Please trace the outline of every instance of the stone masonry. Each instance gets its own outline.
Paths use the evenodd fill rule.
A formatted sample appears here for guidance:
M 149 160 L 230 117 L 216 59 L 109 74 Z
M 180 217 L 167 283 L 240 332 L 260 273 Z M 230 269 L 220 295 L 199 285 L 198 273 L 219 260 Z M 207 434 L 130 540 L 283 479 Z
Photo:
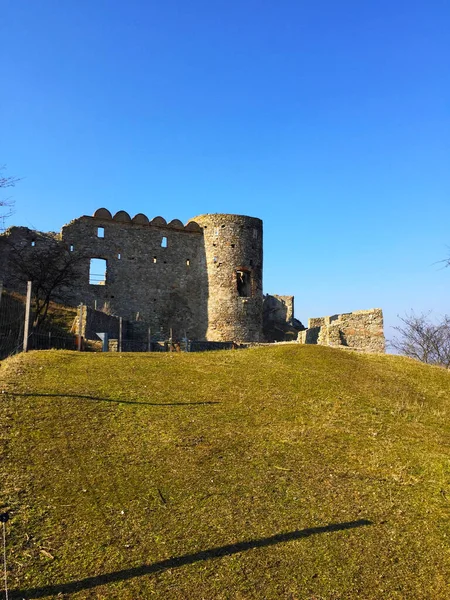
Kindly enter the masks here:
M 151 220 L 141 213 L 132 218 L 123 210 L 112 216 L 108 209 L 100 208 L 91 217 L 83 216 L 64 226 L 57 237 L 73 256 L 77 277 L 70 289 L 59 290 L 58 300 L 76 306 L 82 303 L 98 310 L 121 316 L 133 324 L 135 331 L 141 322 L 143 331 L 163 332 L 166 337 L 171 328 L 174 338 L 182 339 L 185 335 L 194 340 L 258 342 L 262 340 L 262 269 L 263 265 L 262 240 L 262 220 L 238 215 L 203 215 L 185 225 L 176 219 L 169 222 L 158 216 Z M 8 256 L 19 246 L 30 254 L 39 252 L 44 235 L 22 227 L 12 227 L 0 237 L 0 278 L 6 287 L 24 293 L 25 283 L 18 281 Z
M 299 332 L 298 339 L 299 343 L 346 347 L 370 353 L 385 353 L 385 342 L 383 326 L 383 315 L 381 309 L 371 309 L 318 318 L 309 319 L 308 328 L 304 331 Z
M 50 243 L 63 244 L 67 253 L 72 257 L 75 271 L 73 285 L 59 289 L 56 300 L 75 307 L 81 303 L 99 312 L 123 317 L 134 332 L 165 338 L 171 328 L 174 339 L 188 338 L 196 341 L 231 342 L 297 341 L 338 346 L 347 346 L 374 352 L 384 352 L 383 320 L 381 310 L 363 311 L 310 320 L 308 331 L 294 316 L 294 296 L 263 295 L 263 224 L 260 219 L 243 215 L 217 214 L 200 215 L 185 225 L 177 219 L 168 222 L 160 215 L 152 219 L 141 213 L 131 218 L 127 212 L 120 211 L 113 215 L 106 208 L 100 208 L 91 216 L 81 216 L 64 226 L 59 234 L 46 234 L 23 227 L 12 227 L 0 236 L 0 280 L 7 289 L 24 293 L 26 284 L 13 267 L 15 249 L 32 256 Z M 108 331 L 114 320 L 105 324 L 101 318 L 92 325 L 92 329 Z
M 268 342 L 296 340 L 299 332 L 305 329 L 301 322 L 294 317 L 294 296 L 278 295 L 265 295 L 263 305 L 263 329 L 264 337 Z

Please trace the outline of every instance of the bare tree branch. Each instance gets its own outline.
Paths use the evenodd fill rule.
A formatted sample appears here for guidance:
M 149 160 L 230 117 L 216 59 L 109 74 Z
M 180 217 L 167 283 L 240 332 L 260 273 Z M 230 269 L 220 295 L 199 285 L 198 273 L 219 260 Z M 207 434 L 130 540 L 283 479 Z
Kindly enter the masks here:
M 425 363 L 443 366 L 450 369 L 450 317 L 446 315 L 437 323 L 433 323 L 430 318 L 430 313 L 417 315 L 413 312 L 403 317 L 398 317 L 403 324 L 393 328 L 400 335 L 391 341 L 391 346 L 400 353 Z
M 9 198 L 0 198 L 0 230 L 4 229 L 4 222 L 6 218 L 12 216 L 13 212 L 14 201 Z M 1 173 L 6 169 L 5 164 L 0 167 L 0 189 L 14 187 L 17 182 L 21 179 L 16 177 L 10 176 L 5 176 Z
M 44 322 L 47 316 L 50 302 L 54 299 L 63 288 L 70 289 L 79 277 L 79 273 L 76 267 L 84 257 L 80 256 L 75 257 L 64 243 L 50 234 L 38 233 L 36 237 L 35 246 L 26 246 L 9 242 L 11 249 L 10 258 L 11 264 L 16 274 L 16 279 L 23 283 L 31 280 L 33 292 L 33 325 L 36 327 Z

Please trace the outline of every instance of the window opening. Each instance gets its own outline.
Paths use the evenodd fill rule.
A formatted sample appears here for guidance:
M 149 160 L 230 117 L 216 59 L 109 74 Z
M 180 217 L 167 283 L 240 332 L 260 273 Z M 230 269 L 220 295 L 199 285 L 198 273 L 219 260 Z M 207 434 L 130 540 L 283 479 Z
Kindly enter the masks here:
M 106 285 L 106 279 L 107 263 L 106 259 L 95 258 L 91 258 L 90 262 L 89 279 L 89 284 L 94 285 Z
M 31 242 L 31 246 L 34 247 L 35 247 L 36 243 L 35 240 L 32 240 Z
M 216 263 L 218 259 L 217 258 L 215 255 L 213 258 L 213 262 Z
M 235 244 L 231 244 L 231 248 L 235 248 Z
M 70 251 L 73 252 L 74 250 L 74 246 L 72 243 L 70 246 Z
M 186 266 L 190 266 L 190 259 L 186 259 Z
M 117 256 L 117 257 L 120 261 L 121 257 L 121 253 L 118 253 Z
M 162 239 L 161 243 L 161 247 L 166 248 L 168 245 L 168 241 L 166 236 L 163 236 Z
M 241 270 L 236 271 L 237 279 L 237 286 L 238 296 L 243 297 L 251 297 L 251 277 L 249 272 Z
M 214 235 L 217 236 L 219 235 L 219 229 L 220 228 L 216 227 L 214 229 Z
M 100 238 L 104 238 L 105 234 L 105 232 L 104 227 L 98 227 L 97 230 L 97 237 Z
M 155 255 L 153 258 L 153 263 L 156 263 L 157 262 L 157 258 Z
M 253 231 L 253 239 L 257 239 L 258 237 L 258 233 L 257 229 L 254 228 Z

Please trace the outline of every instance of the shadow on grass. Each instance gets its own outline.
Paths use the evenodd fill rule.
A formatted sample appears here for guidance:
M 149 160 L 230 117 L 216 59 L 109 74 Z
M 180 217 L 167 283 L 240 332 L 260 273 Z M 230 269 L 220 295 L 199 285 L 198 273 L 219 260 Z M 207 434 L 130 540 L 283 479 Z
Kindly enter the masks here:
M 277 534 L 273 536 L 254 540 L 245 541 L 209 549 L 168 559 L 154 563 L 87 578 L 76 581 L 26 590 L 12 590 L 12 597 L 21 599 L 42 598 L 48 596 L 55 597 L 59 594 L 70 594 L 115 582 L 125 581 L 133 578 L 162 572 L 194 563 L 232 555 L 252 549 L 270 546 L 285 542 L 297 540 L 324 533 L 341 531 L 371 525 L 371 521 L 364 519 L 355 521 L 332 524 L 284 533 Z
M 47 397 L 70 398 L 84 399 L 96 401 L 125 404 L 159 406 L 185 406 L 208 405 L 220 404 L 220 402 L 214 401 L 188 402 L 158 403 L 134 401 L 118 399 L 104 398 L 85 395 L 58 393 L 54 394 L 42 393 L 21 393 L 7 392 L 9 396 L 18 397 Z

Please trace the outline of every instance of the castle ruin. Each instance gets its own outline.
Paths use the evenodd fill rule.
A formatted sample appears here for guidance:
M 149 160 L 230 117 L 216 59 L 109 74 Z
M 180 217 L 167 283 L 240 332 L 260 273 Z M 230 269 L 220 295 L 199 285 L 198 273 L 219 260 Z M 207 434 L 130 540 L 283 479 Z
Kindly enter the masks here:
M 82 216 L 65 225 L 55 237 L 73 257 L 77 276 L 71 286 L 58 290 L 59 300 L 73 306 L 83 303 L 98 310 L 116 314 L 133 323 L 141 323 L 155 331 L 172 329 L 174 337 L 188 336 L 195 340 L 248 342 L 253 343 L 293 340 L 309 343 L 322 343 L 319 335 L 308 330 L 298 337 L 305 328 L 294 317 L 294 296 L 263 296 L 263 224 L 260 219 L 248 216 L 224 214 L 208 214 L 197 216 L 185 225 L 177 219 L 168 222 L 159 216 L 150 220 L 142 212 L 131 218 L 127 212 L 119 211 L 113 216 L 106 208 L 99 208 L 92 216 Z M 38 252 L 44 235 L 24 227 L 12 227 L 0 237 L 0 277 L 6 288 L 22 292 L 24 283 L 19 280 L 11 265 L 11 254 L 17 246 L 29 253 Z M 367 343 L 367 351 L 382 351 L 381 346 Z M 373 337 L 369 326 L 366 339 Z

